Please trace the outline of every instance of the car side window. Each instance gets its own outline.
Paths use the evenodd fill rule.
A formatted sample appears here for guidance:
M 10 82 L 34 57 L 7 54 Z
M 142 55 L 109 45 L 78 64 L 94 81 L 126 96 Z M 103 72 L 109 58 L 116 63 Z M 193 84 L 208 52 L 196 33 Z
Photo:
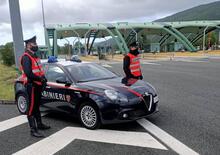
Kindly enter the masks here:
M 56 82 L 56 79 L 60 78 L 68 80 L 67 79 L 67 77 L 63 70 L 59 67 L 57 66 L 49 66 L 45 75 L 46 75 L 47 80 L 50 82 Z

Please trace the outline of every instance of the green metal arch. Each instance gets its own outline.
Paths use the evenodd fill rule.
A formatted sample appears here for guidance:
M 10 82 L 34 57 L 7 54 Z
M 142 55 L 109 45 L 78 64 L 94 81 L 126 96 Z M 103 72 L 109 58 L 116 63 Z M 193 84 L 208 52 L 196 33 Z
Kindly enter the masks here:
M 71 35 L 73 37 L 81 37 L 84 35 L 83 32 L 94 29 L 101 31 L 101 33 L 105 33 L 105 35 L 108 35 L 112 37 L 115 41 L 119 48 L 122 52 L 126 52 L 129 50 L 127 46 L 127 44 L 123 36 L 124 35 L 122 31 L 119 30 L 126 29 L 143 29 L 147 31 L 148 29 L 153 30 L 153 33 L 159 32 L 162 30 L 169 34 L 173 36 L 179 41 L 190 51 L 194 51 L 196 50 L 194 46 L 193 45 L 193 39 L 191 43 L 184 34 L 182 30 L 180 32 L 179 30 L 180 28 L 197 27 L 201 27 L 205 29 L 208 26 L 212 27 L 216 27 L 220 26 L 220 21 L 188 21 L 186 22 L 155 22 L 133 23 L 128 23 L 128 22 L 109 24 L 111 23 L 98 23 L 94 24 L 86 23 L 66 24 L 46 25 L 45 34 L 45 42 L 48 47 L 50 51 L 51 47 L 49 39 L 52 38 L 54 41 L 54 46 L 56 46 L 56 41 L 60 34 L 64 33 L 66 31 L 78 31 L 76 32 L 80 34 L 78 36 L 75 34 L 70 34 L 63 36 L 66 37 L 71 37 L 67 35 Z M 57 54 L 56 49 L 56 47 L 52 47 L 56 55 Z M 148 36 L 148 32 L 142 32 L 147 34 Z M 98 34 L 97 38 L 101 36 L 99 35 Z M 50 33 L 53 32 L 53 34 Z
M 196 51 L 196 49 L 186 37 L 179 31 L 175 28 L 171 27 L 171 29 L 175 32 L 176 32 L 177 35 L 190 47 L 190 51 Z
M 165 27 L 163 29 L 173 36 L 184 45 L 187 49 L 187 50 L 191 51 L 192 50 L 190 46 L 179 36 L 170 30 L 169 28 Z

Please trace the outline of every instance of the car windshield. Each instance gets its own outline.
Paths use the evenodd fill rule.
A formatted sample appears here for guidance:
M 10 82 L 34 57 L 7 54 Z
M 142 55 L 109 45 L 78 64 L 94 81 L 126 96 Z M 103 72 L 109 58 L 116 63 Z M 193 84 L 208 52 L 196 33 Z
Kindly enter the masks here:
M 76 81 L 77 82 L 85 82 L 98 80 L 109 79 L 117 77 L 117 75 L 116 75 L 110 71 L 99 65 L 90 63 L 80 63 L 82 64 L 77 64 L 71 65 L 66 67 L 67 69 Z

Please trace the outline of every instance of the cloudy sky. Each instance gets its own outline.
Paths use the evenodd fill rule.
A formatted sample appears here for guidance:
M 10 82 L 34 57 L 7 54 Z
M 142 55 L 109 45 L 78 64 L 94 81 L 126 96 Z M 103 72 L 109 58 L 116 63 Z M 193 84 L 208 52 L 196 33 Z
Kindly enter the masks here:
M 44 0 L 45 16 L 46 20 L 46 24 L 57 23 L 66 23 L 89 22 L 115 22 L 119 21 L 138 22 L 148 22 L 188 9 L 196 6 L 202 4 L 204 4 L 216 1 L 217 0 L 168 0 L 164 1 L 158 0 Z M 19 0 L 22 22 L 24 39 L 31 37 L 33 35 L 37 35 L 39 44 L 44 44 L 42 20 L 41 0 Z M 10 21 L 9 8 L 8 0 L 0 0 L 0 45 L 4 44 L 7 42 L 12 41 L 12 37 Z

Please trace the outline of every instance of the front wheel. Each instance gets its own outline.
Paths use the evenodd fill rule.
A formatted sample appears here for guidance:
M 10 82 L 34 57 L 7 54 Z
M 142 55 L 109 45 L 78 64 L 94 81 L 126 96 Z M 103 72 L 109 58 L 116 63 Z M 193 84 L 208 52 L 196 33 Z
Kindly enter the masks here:
M 88 129 L 93 129 L 91 130 L 99 128 L 101 124 L 100 119 L 98 108 L 93 104 L 87 103 L 83 103 L 80 107 L 78 113 L 79 118 L 81 123 L 82 123 L 82 125 Z
M 26 94 L 22 93 L 21 93 L 17 95 L 16 98 L 16 102 L 18 110 L 21 114 L 26 114 L 28 110 L 28 98 Z

